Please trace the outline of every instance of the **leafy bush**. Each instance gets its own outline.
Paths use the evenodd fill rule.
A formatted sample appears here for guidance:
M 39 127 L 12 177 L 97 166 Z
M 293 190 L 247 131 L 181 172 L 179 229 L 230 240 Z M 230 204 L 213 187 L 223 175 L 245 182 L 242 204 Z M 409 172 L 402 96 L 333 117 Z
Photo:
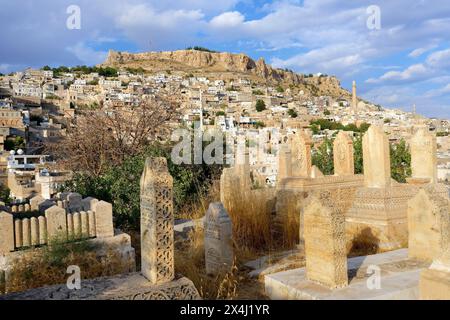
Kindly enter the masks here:
M 260 112 L 264 110 L 266 110 L 266 106 L 264 101 L 260 99 L 259 98 L 256 102 L 256 109 L 259 113 Z

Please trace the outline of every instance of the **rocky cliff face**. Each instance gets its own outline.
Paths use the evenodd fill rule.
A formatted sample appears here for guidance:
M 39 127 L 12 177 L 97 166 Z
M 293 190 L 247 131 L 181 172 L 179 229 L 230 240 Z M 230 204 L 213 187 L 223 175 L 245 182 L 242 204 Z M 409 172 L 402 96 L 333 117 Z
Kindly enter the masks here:
M 266 64 L 264 60 L 260 59 L 256 62 L 249 57 L 243 54 L 235 54 L 223 52 L 209 52 L 194 50 L 184 50 L 164 52 L 155 52 L 139 53 L 135 54 L 126 52 L 117 52 L 111 50 L 106 60 L 103 64 L 105 66 L 139 66 L 145 69 L 154 70 L 161 63 L 163 68 L 174 64 L 182 70 L 197 69 L 202 69 L 205 71 L 248 73 L 265 79 L 269 81 L 284 82 L 295 84 L 301 83 L 303 78 L 301 75 L 295 73 L 274 68 Z
M 210 52 L 195 50 L 185 50 L 162 52 L 130 53 L 126 52 L 118 52 L 110 50 L 107 58 L 102 65 L 104 66 L 137 68 L 140 67 L 151 72 L 157 72 L 170 70 L 175 71 L 207 73 L 236 73 L 254 77 L 269 84 L 281 84 L 287 86 L 292 85 L 304 88 L 314 96 L 326 95 L 334 97 L 348 97 L 351 93 L 341 88 L 339 80 L 334 77 L 308 77 L 289 71 L 274 68 L 266 63 L 262 58 L 256 61 L 244 54 L 235 54 L 223 52 Z

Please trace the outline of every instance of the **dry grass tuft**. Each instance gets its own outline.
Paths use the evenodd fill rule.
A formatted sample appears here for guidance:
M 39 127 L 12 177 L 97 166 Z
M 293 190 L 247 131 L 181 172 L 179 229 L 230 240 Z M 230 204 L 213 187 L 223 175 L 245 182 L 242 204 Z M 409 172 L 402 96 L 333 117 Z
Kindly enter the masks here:
M 66 272 L 69 265 L 76 265 L 80 267 L 82 279 L 87 279 L 118 274 L 128 272 L 131 266 L 126 262 L 122 260 L 118 252 L 111 250 L 107 250 L 105 254 L 99 257 L 96 252 L 99 248 L 85 241 L 69 243 L 57 243 L 28 252 L 25 252 L 20 258 L 16 259 L 8 275 L 8 279 L 6 287 L 7 292 L 16 292 L 41 287 L 46 285 L 65 284 L 69 276 Z
M 237 277 L 238 268 L 235 263 L 229 272 L 220 274 L 213 276 L 206 274 L 205 266 L 204 245 L 204 236 L 203 229 L 199 227 L 195 227 L 189 234 L 187 240 L 177 243 L 175 254 L 175 260 L 176 272 L 181 273 L 192 281 L 199 292 L 200 296 L 204 299 L 232 299 L 236 297 L 236 290 L 238 282 Z

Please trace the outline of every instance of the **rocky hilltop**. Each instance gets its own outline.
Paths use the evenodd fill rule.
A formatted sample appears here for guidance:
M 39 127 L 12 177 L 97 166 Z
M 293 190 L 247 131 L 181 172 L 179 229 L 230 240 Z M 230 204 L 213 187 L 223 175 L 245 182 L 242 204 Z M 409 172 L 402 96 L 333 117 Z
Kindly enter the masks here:
M 142 68 L 149 72 L 172 71 L 177 71 L 201 73 L 226 73 L 246 75 L 264 82 L 305 87 L 313 95 L 348 96 L 349 92 L 341 88 L 340 83 L 335 77 L 306 77 L 288 70 L 278 69 L 269 65 L 261 58 L 256 61 L 244 54 L 235 54 L 224 52 L 212 52 L 197 50 L 184 50 L 160 52 L 132 53 L 120 52 L 110 50 L 106 60 L 102 65 L 121 68 Z

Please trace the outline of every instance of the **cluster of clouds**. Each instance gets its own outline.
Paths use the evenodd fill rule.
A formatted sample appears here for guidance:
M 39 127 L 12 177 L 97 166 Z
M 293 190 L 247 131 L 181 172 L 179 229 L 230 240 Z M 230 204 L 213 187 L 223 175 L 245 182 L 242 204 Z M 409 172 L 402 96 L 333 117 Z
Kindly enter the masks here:
M 247 53 L 257 59 L 260 55 L 276 66 L 307 73 L 319 72 L 338 76 L 346 87 L 350 87 L 351 80 L 357 79 L 360 94 L 367 99 L 392 107 L 410 108 L 414 102 L 418 105 L 418 110 L 428 115 L 450 116 L 450 32 L 450 1 L 438 3 L 430 0 L 353 0 L 349 1 L 329 0 L 282 0 L 278 1 L 248 0 L 104 0 L 89 1 L 85 0 L 25 0 L 18 2 L 0 0 L 0 35 L 4 44 L 0 54 L 0 72 L 31 66 L 41 66 L 47 64 L 99 64 L 106 56 L 108 49 L 139 51 L 180 49 L 193 45 L 201 45 L 215 49 Z M 81 8 L 81 30 L 70 30 L 66 29 L 66 7 L 74 4 Z M 371 17 L 366 8 L 372 5 L 379 6 L 381 14 L 381 29 L 375 30 L 367 28 L 367 20 Z

